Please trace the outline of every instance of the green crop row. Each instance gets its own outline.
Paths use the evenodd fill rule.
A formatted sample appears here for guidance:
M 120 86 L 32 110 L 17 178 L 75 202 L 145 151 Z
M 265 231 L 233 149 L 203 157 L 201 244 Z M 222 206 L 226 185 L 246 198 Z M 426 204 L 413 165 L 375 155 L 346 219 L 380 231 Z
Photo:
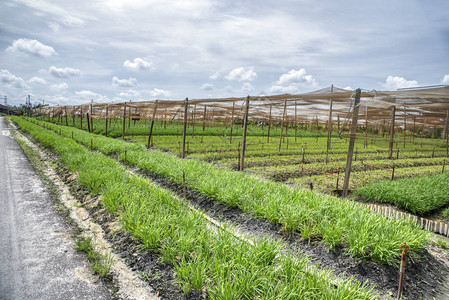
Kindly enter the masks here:
M 152 184 L 149 180 L 128 173 L 125 168 L 116 161 L 97 152 L 91 152 L 71 139 L 48 131 L 18 117 L 12 117 L 22 130 L 28 133 L 41 144 L 57 154 L 65 165 L 73 172 L 77 172 L 79 182 L 93 194 L 102 194 L 101 199 L 108 210 L 119 217 L 125 229 L 141 241 L 145 248 L 159 254 L 163 261 L 173 265 L 179 287 L 187 294 L 194 290 L 200 293 L 206 291 L 211 299 L 371 299 L 376 297 L 370 288 L 350 279 L 342 279 L 338 285 L 334 285 L 332 272 L 325 270 L 311 273 L 308 259 L 281 251 L 282 245 L 268 240 L 256 240 L 253 246 L 236 238 L 224 229 L 213 230 L 201 215 L 190 210 L 185 202 L 178 199 L 170 192 Z M 76 136 L 89 135 L 84 132 L 76 132 Z
M 183 180 L 183 169 L 186 175 L 186 183 L 190 188 L 222 203 L 239 208 L 246 212 L 265 219 L 273 223 L 281 224 L 286 231 L 298 233 L 306 239 L 320 239 L 331 248 L 338 247 L 343 247 L 349 255 L 360 257 L 367 257 L 382 263 L 391 264 L 397 264 L 399 256 L 398 245 L 404 242 L 410 244 L 411 252 L 416 252 L 426 247 L 428 240 L 428 234 L 424 231 L 415 227 L 411 220 L 399 219 L 389 219 L 371 212 L 352 201 L 319 194 L 304 190 L 299 190 L 283 184 L 264 180 L 260 178 L 225 168 L 217 168 L 205 162 L 191 159 L 181 159 L 173 155 L 158 151 L 147 151 L 144 146 L 136 143 L 131 144 L 121 140 L 115 140 L 58 125 L 55 129 L 68 138 L 74 132 L 74 139 L 85 145 L 90 145 L 93 138 L 93 148 L 107 154 L 118 154 L 120 159 L 124 159 L 124 150 L 127 149 L 127 162 L 132 165 L 145 171 L 165 177 L 176 183 L 181 184 Z
M 187 132 L 190 137 L 193 133 L 198 136 L 229 136 L 231 131 L 230 124 L 226 124 L 221 122 L 207 122 L 203 132 L 203 121 L 196 121 L 194 126 L 189 118 Z M 183 129 L 183 121 L 156 121 L 153 130 L 153 135 L 162 135 L 173 136 L 182 135 Z M 134 120 L 130 122 L 128 118 L 125 122 L 125 135 L 144 136 L 149 134 L 150 121 L 142 120 Z M 121 137 L 123 133 L 123 119 L 119 118 L 114 118 L 109 120 L 108 127 L 108 136 L 113 137 Z M 247 134 L 254 136 L 267 136 L 268 132 L 268 126 L 262 126 L 249 121 Z M 296 137 L 320 137 L 327 136 L 327 133 L 322 130 L 316 131 L 307 130 L 303 127 L 298 126 L 296 133 Z M 106 130 L 106 120 L 94 119 L 92 132 L 105 135 Z M 82 128 L 79 118 L 74 119 L 68 117 L 67 125 L 80 129 L 87 130 L 88 126 L 87 119 L 83 119 Z M 270 131 L 270 136 L 280 136 L 281 128 L 278 124 L 272 124 Z M 45 118 L 45 120 L 56 124 L 65 125 L 66 123 L 65 118 L 60 119 L 56 118 Z M 235 124 L 233 127 L 233 136 L 242 136 L 242 125 Z M 291 137 L 295 137 L 295 128 L 290 126 L 287 133 Z M 287 134 L 283 128 L 283 135 Z
M 279 180 L 284 180 L 287 178 L 294 178 L 300 176 L 307 176 L 316 175 L 319 173 L 306 170 L 302 171 L 302 167 L 322 172 L 337 174 L 339 168 L 341 173 L 344 172 L 346 165 L 346 160 L 336 161 L 330 161 L 326 164 L 324 162 L 304 164 L 294 160 L 292 162 L 297 164 L 274 165 L 265 167 L 250 167 L 250 163 L 245 163 L 248 171 L 252 173 L 261 174 L 268 178 L 273 178 Z M 399 168 L 406 168 L 424 166 L 439 165 L 441 170 L 444 163 L 449 163 L 448 157 L 435 157 L 434 158 L 400 159 L 388 160 L 390 159 L 372 160 L 358 160 L 352 162 L 351 172 L 356 172 L 370 170 L 376 171 L 377 170 L 374 166 L 386 169 L 392 169 L 395 165 L 395 170 L 400 172 Z M 382 170 L 386 177 L 391 174 L 391 170 Z M 284 160 L 277 159 L 273 163 L 285 162 Z M 403 175 L 401 172 L 397 175 Z
M 388 170 L 371 170 L 367 171 L 361 171 L 351 172 L 349 184 L 349 190 L 353 190 L 374 182 L 391 179 L 392 172 Z M 311 182 L 317 191 L 328 193 L 334 191 L 336 186 L 336 177 L 327 175 L 312 175 L 310 176 L 306 176 L 295 178 L 290 178 L 289 181 L 301 187 L 308 188 Z M 418 176 L 440 174 L 443 166 L 435 165 L 437 166 L 430 166 L 408 167 L 395 169 L 394 179 L 417 177 Z M 339 190 L 342 189 L 344 174 L 344 170 L 340 171 Z
M 375 182 L 364 186 L 354 191 L 355 194 L 370 199 L 380 202 L 385 202 L 394 204 L 411 212 L 421 215 L 425 215 L 434 211 L 449 206 L 449 172 L 441 174 L 411 178 L 405 178 L 393 181 L 385 181 Z

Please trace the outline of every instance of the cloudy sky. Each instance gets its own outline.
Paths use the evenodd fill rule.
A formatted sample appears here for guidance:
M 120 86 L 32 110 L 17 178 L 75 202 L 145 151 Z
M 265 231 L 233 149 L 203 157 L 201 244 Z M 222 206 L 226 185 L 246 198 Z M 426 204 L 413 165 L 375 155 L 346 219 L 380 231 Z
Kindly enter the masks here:
M 43 101 L 52 104 L 78 104 L 93 100 L 97 102 L 220 97 L 306 92 L 332 85 L 342 88 L 391 89 L 415 86 L 449 84 L 449 0 L 348 1 L 278 0 L 241 1 L 210 0 L 2 0 L 0 4 L 0 100 L 7 96 L 9 104 L 24 103 L 26 95 L 31 95 L 32 102 Z

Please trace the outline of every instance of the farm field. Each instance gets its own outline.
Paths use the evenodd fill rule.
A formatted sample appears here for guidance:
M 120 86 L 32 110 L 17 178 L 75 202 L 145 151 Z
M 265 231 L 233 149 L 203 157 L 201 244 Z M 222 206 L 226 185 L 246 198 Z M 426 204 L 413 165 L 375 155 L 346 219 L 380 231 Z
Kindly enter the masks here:
M 327 133 L 321 125 L 305 124 L 297 124 L 281 131 L 279 126 L 270 126 L 270 134 L 268 138 L 268 126 L 254 123 L 248 127 L 244 171 L 269 179 L 328 194 L 340 195 L 342 191 L 348 144 L 348 135 L 343 133 L 340 137 L 335 131 L 331 136 L 330 148 L 327 152 Z M 434 138 L 422 138 L 427 132 L 411 133 L 397 133 L 392 159 L 388 158 L 389 135 L 362 131 L 356 140 L 354 156 L 351 170 L 352 174 L 349 184 L 349 192 L 354 191 L 368 184 L 393 179 L 403 179 L 429 175 L 436 175 L 444 172 L 446 164 L 449 160 L 445 140 Z M 233 125 L 232 138 L 230 125 L 223 123 L 200 123 L 188 123 L 186 129 L 186 157 L 205 161 L 232 169 L 238 170 L 242 143 L 241 130 L 242 125 Z M 182 123 L 163 121 L 155 123 L 150 143 L 152 147 L 180 155 L 182 151 Z M 148 146 L 148 133 L 149 121 L 137 120 L 119 123 L 119 119 L 110 119 L 108 136 L 118 137 L 122 134 L 125 138 Z M 436 215 L 438 220 L 446 220 L 449 213 L 449 197 L 441 196 L 437 206 L 430 205 L 426 210 L 416 210 L 402 201 L 386 200 L 379 201 L 366 193 L 356 192 L 350 196 L 357 195 L 357 199 L 388 203 L 420 216 Z M 105 134 L 106 124 L 104 120 L 95 120 L 92 125 L 94 133 Z M 80 119 L 73 119 L 72 126 L 87 129 L 86 120 L 82 126 Z M 62 119 L 53 118 L 48 121 L 65 124 Z
M 425 233 L 406 220 L 387 219 L 372 213 L 351 201 L 336 201 L 337 198 L 300 190 L 278 183 L 274 183 L 243 173 L 232 170 L 233 165 L 223 168 L 217 168 L 206 162 L 191 159 L 183 160 L 171 155 L 156 150 L 148 151 L 143 145 L 104 137 L 64 126 L 58 126 L 45 122 L 29 119 L 41 126 L 36 129 L 27 129 L 30 131 L 48 128 L 62 138 L 73 140 L 87 148 L 98 151 L 116 162 L 123 162 L 126 158 L 126 164 L 135 168 L 146 174 L 156 174 L 178 185 L 182 184 L 184 170 L 187 189 L 229 207 L 235 207 L 253 216 L 281 226 L 282 231 L 289 235 L 293 234 L 297 240 L 318 242 L 332 251 L 341 251 L 343 257 L 351 257 L 371 261 L 382 268 L 397 266 L 398 253 L 397 246 L 404 239 L 409 241 L 413 253 L 422 253 L 429 241 Z M 91 181 L 87 186 L 95 193 L 100 192 L 105 181 L 106 168 L 98 166 L 95 172 L 101 180 Z M 123 209 L 123 204 L 116 203 L 107 197 L 102 199 L 110 211 L 117 213 Z M 431 147 L 427 144 L 421 147 L 429 150 L 437 161 L 438 150 L 428 140 Z M 126 230 L 138 235 L 141 230 L 136 230 L 141 225 L 133 225 Z M 378 153 L 381 146 L 370 145 L 368 153 Z M 111 196 L 123 195 L 121 186 L 111 191 Z M 24 128 L 36 126 L 24 121 L 15 120 Z M 291 156 L 290 147 L 279 158 Z M 144 243 L 148 249 L 159 251 L 156 246 Z M 309 142 L 319 144 L 320 138 L 313 137 Z M 256 155 L 262 151 L 256 148 L 254 158 L 265 157 Z M 157 135 L 153 144 L 157 146 Z M 185 285 L 192 288 L 192 282 Z M 164 140 L 168 136 L 159 136 Z M 226 166 L 224 162 L 215 162 Z M 318 147 L 314 152 L 319 153 Z M 203 137 L 203 143 L 207 140 Z M 151 212 L 155 208 L 149 208 Z

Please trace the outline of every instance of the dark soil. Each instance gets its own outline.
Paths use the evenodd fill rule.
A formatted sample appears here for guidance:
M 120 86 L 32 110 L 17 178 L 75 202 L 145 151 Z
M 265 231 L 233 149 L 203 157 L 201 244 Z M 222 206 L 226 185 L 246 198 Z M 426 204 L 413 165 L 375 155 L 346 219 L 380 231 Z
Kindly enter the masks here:
M 336 275 L 354 276 L 360 282 L 367 282 L 371 285 L 375 285 L 376 289 L 381 292 L 382 296 L 392 295 L 396 296 L 399 276 L 399 267 L 383 265 L 367 259 L 359 259 L 349 256 L 340 248 L 331 250 L 321 242 L 304 240 L 297 235 L 287 235 L 279 224 L 273 224 L 245 213 L 240 209 L 222 204 L 186 187 L 186 198 L 194 207 L 204 210 L 208 216 L 236 226 L 244 232 L 255 237 L 268 237 L 278 240 L 282 240 L 290 250 L 305 253 L 312 261 L 320 266 L 333 269 Z M 406 268 L 405 281 L 403 293 L 403 299 L 439 298 L 446 299 L 448 291 L 441 288 L 445 284 L 449 271 L 445 264 L 437 259 L 426 250 L 408 260 Z M 181 195 L 183 191 L 183 187 L 163 177 L 133 170 L 143 175 L 149 177 L 156 183 Z

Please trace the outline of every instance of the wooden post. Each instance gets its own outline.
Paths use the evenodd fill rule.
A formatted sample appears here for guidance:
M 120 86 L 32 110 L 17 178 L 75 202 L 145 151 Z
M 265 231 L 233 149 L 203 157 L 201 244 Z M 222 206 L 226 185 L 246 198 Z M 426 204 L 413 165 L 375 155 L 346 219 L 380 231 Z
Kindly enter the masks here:
M 336 190 L 338 193 L 339 182 L 340 168 L 339 166 L 337 173 L 336 186 Z
M 155 101 L 155 105 L 153 111 L 152 119 L 151 121 L 149 135 L 147 144 L 147 148 L 150 148 L 151 144 L 152 133 L 154 125 L 155 117 L 157 109 L 157 105 L 158 101 L 158 100 Z
M 359 107 L 360 101 L 361 91 L 362 90 L 358 89 L 355 92 L 355 99 L 353 113 L 353 117 L 352 121 L 350 137 L 348 153 L 344 181 L 343 192 L 342 196 L 346 198 L 348 191 L 350 174 L 351 170 L 353 151 L 354 151 L 354 147 L 356 136 L 357 125 L 358 119 Z
M 269 143 L 270 135 L 271 124 L 272 110 L 272 105 L 270 105 L 269 118 L 268 128 L 267 139 L 267 143 Z
M 192 138 L 194 138 L 195 130 L 195 120 L 196 108 L 196 104 L 194 104 L 194 107 L 192 115 Z
M 128 130 L 130 127 L 132 115 L 132 110 L 131 108 L 133 107 L 129 107 L 128 110 Z
M 338 134 L 340 137 L 340 115 L 337 115 L 337 128 Z
M 107 138 L 108 134 L 108 112 L 109 104 L 107 104 L 106 108 L 106 112 L 105 127 L 105 135 Z
M 295 145 L 297 142 L 297 103 L 295 100 Z
M 181 157 L 184 158 L 185 158 L 185 154 L 186 138 L 186 134 L 188 115 L 188 98 L 185 99 L 184 108 L 184 118 L 183 133 L 182 148 L 182 152 Z
M 368 137 L 367 139 L 368 131 L 368 106 L 365 106 L 366 113 L 365 114 L 365 148 L 369 147 L 368 146 Z
M 246 105 L 244 117 L 243 122 L 242 142 L 242 144 L 240 160 L 239 170 L 242 171 L 243 171 L 244 167 L 244 162 L 246 146 L 247 125 L 248 121 L 249 105 L 250 99 L 249 95 L 248 97 L 247 95 L 246 101 Z
M 74 108 L 72 105 L 72 124 L 73 126 L 71 127 L 75 127 L 75 115 Z
M 82 131 L 83 129 L 83 108 L 81 104 L 80 109 L 80 127 Z
M 333 100 L 331 97 L 330 102 L 329 109 L 328 126 L 327 145 L 326 151 L 326 155 L 325 164 L 329 163 L 328 162 L 328 157 L 329 151 L 331 144 L 332 125 L 332 110 Z M 333 85 L 331 85 L 331 95 L 333 92 Z
M 448 109 L 446 113 L 447 113 L 445 125 L 445 130 L 446 146 L 446 157 L 449 157 L 449 135 L 448 131 L 449 127 L 449 111 Z
M 404 108 L 404 126 L 403 141 L 403 146 L 405 149 L 406 137 L 406 115 L 407 111 L 405 105 Z
M 205 131 L 206 121 L 207 105 L 204 106 L 203 121 L 203 126 L 202 130 L 203 132 Z
M 233 101 L 233 106 L 231 116 L 230 134 L 230 144 L 232 144 L 233 127 L 234 121 L 234 115 L 235 105 L 235 101 Z
M 67 106 L 64 106 L 65 114 L 66 127 L 67 125 L 68 127 L 68 119 L 67 110 Z
M 126 118 L 126 101 L 124 104 L 123 119 L 123 126 L 122 133 L 122 137 L 124 140 L 125 132 L 125 128 L 126 124 L 125 126 L 126 122 L 125 124 Z
M 88 122 L 88 132 L 90 133 L 91 132 L 91 128 L 89 118 L 89 113 L 86 113 L 86 115 Z
M 391 117 L 390 128 L 390 132 L 389 149 L 389 154 L 388 158 L 391 159 L 392 159 L 393 152 L 394 136 L 394 128 L 395 118 L 396 106 L 392 106 Z
M 93 117 L 92 119 L 93 111 L 93 103 L 92 105 L 93 100 L 92 99 L 90 106 L 90 125 L 91 131 L 89 132 L 93 132 L 94 128 L 93 127 Z
M 287 100 L 285 100 L 284 105 L 283 115 L 281 123 L 281 127 L 280 138 L 278 151 L 279 153 L 281 149 L 282 139 L 283 131 L 284 121 L 285 123 L 286 110 Z

